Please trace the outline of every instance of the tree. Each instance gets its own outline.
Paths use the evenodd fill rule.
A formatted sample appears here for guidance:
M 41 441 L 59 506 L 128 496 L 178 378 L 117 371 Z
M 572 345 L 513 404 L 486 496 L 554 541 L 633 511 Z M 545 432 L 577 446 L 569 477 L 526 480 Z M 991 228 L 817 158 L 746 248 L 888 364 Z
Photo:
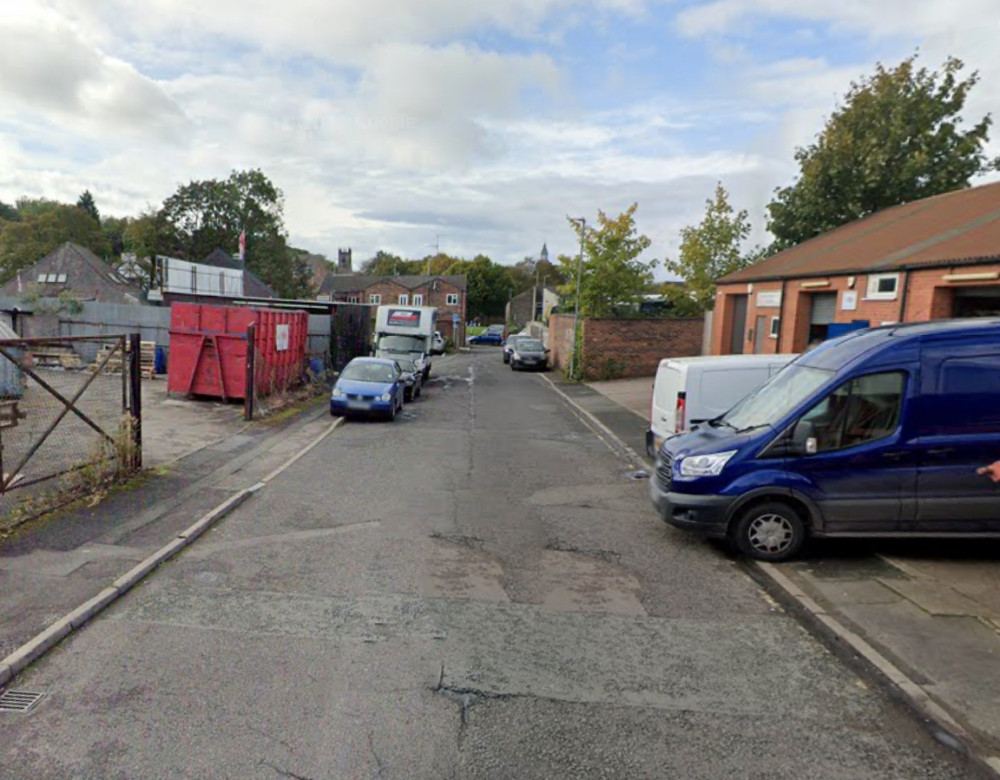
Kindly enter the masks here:
M 99 226 L 89 214 L 74 205 L 35 201 L 25 201 L 26 209 L 21 211 L 19 202 L 20 221 L 4 221 L 0 227 L 0 282 L 10 279 L 19 271 L 32 265 L 65 242 L 74 242 L 89 249 L 99 256 L 108 256 L 110 247 Z
M 503 316 L 506 305 L 514 291 L 513 282 L 506 267 L 495 263 L 487 256 L 480 254 L 472 260 L 456 260 L 446 271 L 447 275 L 465 274 L 467 278 L 467 316 L 471 318 Z
M 177 230 L 182 255 L 193 262 L 202 260 L 218 247 L 235 253 L 241 231 L 246 231 L 246 267 L 257 274 L 283 297 L 296 297 L 310 293 L 308 268 L 299 255 L 289 250 L 283 219 L 283 193 L 258 169 L 246 171 L 233 171 L 226 180 L 193 181 L 181 187 L 163 203 L 163 212 L 166 218 Z
M 411 273 L 413 265 L 410 261 L 405 260 L 397 255 L 385 251 L 379 250 L 376 255 L 363 263 L 361 267 L 361 274 L 368 275 L 382 276 L 389 275 L 398 275 Z
M 712 308 L 714 304 L 716 282 L 719 278 L 749 265 L 751 258 L 741 252 L 742 246 L 752 230 L 746 210 L 735 211 L 729 202 L 727 190 L 718 182 L 713 198 L 706 201 L 705 216 L 697 226 L 688 226 L 682 229 L 679 260 L 665 260 L 665 268 L 685 280 L 685 290 L 670 286 L 665 293 L 674 304 L 678 314 L 700 313 Z
M 652 282 L 652 272 L 657 264 L 656 260 L 645 262 L 638 258 L 651 244 L 649 237 L 637 233 L 634 218 L 638 206 L 637 202 L 617 217 L 611 219 L 602 211 L 598 212 L 597 227 L 588 226 L 583 238 L 584 258 L 581 268 L 580 311 L 583 315 L 595 317 L 613 316 L 623 307 L 630 307 L 638 302 L 646 286 Z M 567 282 L 559 289 L 565 299 L 572 307 L 575 298 L 577 257 L 560 256 L 559 260 Z M 582 227 L 570 220 L 579 240 Z
M 851 85 L 842 105 L 836 109 L 813 144 L 796 150 L 795 158 L 801 168 L 798 180 L 791 186 L 778 190 L 769 207 L 768 228 L 776 239 L 772 250 L 786 248 L 881 209 L 966 187 L 973 176 L 997 169 L 1000 161 L 988 159 L 984 151 L 992 119 L 989 114 L 963 132 L 961 114 L 969 93 L 980 78 L 975 72 L 962 81 L 958 77 L 964 63 L 950 57 L 938 72 L 916 67 L 916 54 L 889 70 L 879 63 L 873 76 Z
M 101 223 L 101 218 L 92 194 L 88 189 L 81 194 L 77 202 L 77 207 L 81 209 L 89 215 L 100 225 Z
M 131 220 L 129 217 L 106 217 L 101 220 L 101 229 L 104 236 L 109 243 L 111 254 L 117 257 L 121 255 L 124 250 L 124 233 Z
M 20 216 L 16 208 L 0 200 L 0 221 L 17 221 L 20 217 Z
M 536 284 L 558 287 L 566 283 L 567 279 L 561 267 L 547 260 L 537 260 L 533 258 L 525 258 L 524 260 L 510 267 L 509 271 L 515 288 L 515 294 L 528 290 Z

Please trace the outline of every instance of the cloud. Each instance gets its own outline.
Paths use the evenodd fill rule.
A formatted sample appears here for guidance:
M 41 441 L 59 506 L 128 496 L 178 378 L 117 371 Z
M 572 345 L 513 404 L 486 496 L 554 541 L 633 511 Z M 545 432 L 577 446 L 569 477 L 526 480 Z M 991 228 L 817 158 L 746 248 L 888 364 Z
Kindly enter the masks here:
M 106 55 L 91 46 L 63 19 L 53 13 L 15 2 L 6 14 L 0 16 L 0 88 L 6 99 L 32 111 L 79 123 L 78 129 L 95 133 L 113 127 L 118 131 L 150 133 L 165 137 L 175 132 L 183 122 L 183 112 L 154 81 L 143 76 L 130 64 Z

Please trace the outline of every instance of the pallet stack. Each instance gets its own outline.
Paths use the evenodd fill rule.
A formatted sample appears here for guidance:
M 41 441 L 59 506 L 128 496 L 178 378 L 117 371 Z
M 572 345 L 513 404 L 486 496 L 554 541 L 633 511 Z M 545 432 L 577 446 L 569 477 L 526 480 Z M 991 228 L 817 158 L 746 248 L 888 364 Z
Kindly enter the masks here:
M 83 369 L 84 363 L 71 347 L 48 346 L 30 350 L 29 353 L 35 366 L 46 368 L 60 367 L 66 369 Z
M 156 343 L 152 341 L 140 341 L 140 375 L 144 378 L 155 379 L 155 355 Z M 103 373 L 121 373 L 123 356 L 120 350 L 109 358 L 103 369 Z M 98 366 L 102 363 L 107 355 L 116 350 L 115 346 L 106 344 L 101 347 L 94 362 L 90 367 L 90 371 L 96 371 Z M 130 353 L 130 343 L 126 340 L 125 347 L 125 354 Z

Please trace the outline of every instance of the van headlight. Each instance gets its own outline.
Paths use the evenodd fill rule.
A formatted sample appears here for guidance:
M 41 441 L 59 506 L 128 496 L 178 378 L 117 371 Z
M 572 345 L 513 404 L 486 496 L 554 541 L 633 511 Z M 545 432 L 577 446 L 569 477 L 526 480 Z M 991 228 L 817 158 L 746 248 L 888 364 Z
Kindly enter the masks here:
M 391 400 L 391 394 L 387 392 L 380 396 L 380 400 L 384 402 Z
M 719 475 L 728 461 L 738 452 L 734 450 L 725 452 L 703 455 L 690 456 L 682 459 L 679 468 L 680 477 L 693 478 L 715 476 Z
M 341 390 L 337 387 L 335 387 L 332 392 L 332 397 L 337 398 L 337 397 L 341 397 L 343 394 Z

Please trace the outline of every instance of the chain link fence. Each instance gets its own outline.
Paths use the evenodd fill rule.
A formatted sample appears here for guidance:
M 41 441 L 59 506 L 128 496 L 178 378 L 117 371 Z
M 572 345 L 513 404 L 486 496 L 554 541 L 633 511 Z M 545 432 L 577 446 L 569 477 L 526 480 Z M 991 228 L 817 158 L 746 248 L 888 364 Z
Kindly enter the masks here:
M 141 468 L 140 352 L 138 338 L 122 337 L 74 337 L 0 341 L 0 531 L 8 530 L 21 523 L 86 496 L 101 495 L 111 483 Z

